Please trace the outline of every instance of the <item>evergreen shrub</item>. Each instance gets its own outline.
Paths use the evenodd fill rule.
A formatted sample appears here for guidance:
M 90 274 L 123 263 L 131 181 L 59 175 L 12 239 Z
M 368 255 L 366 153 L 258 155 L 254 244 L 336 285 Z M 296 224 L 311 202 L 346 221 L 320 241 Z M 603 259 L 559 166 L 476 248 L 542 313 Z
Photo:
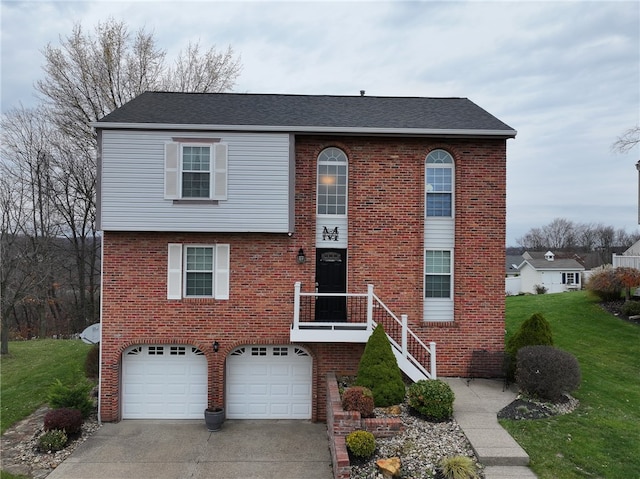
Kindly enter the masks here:
M 380 323 L 374 330 L 367 343 L 359 364 L 356 381 L 356 385 L 366 387 L 372 391 L 375 407 L 384 407 L 402 403 L 405 396 L 405 387 L 400 370 L 383 327 Z
M 84 368 L 86 377 L 93 380 L 97 380 L 99 376 L 99 367 L 100 345 L 95 343 L 88 352 L 85 359 Z
M 367 458 L 373 455 L 376 446 L 375 442 L 375 438 L 371 432 L 360 430 L 350 432 L 346 437 L 346 444 L 349 451 L 353 456 L 361 458 Z
M 518 351 L 517 362 L 516 381 L 521 391 L 525 394 L 542 400 L 556 402 L 565 394 L 570 393 L 579 387 L 581 376 L 579 364 L 575 356 L 570 353 L 551 346 L 540 345 L 523 347 Z
M 506 353 L 509 359 L 507 362 L 509 368 L 507 375 L 509 379 L 513 379 L 517 365 L 517 353 L 519 349 L 526 346 L 539 345 L 553 345 L 551 326 L 541 313 L 536 313 L 523 322 L 511 338 L 507 341 L 506 348 Z
M 453 404 L 455 396 L 450 386 L 442 380 L 437 379 L 435 380 L 420 380 L 409 386 L 407 393 L 408 403 L 411 409 L 423 416 L 430 421 L 444 421 L 449 419 L 453 414 Z
M 622 312 L 625 316 L 629 316 L 640 315 L 640 301 L 629 300 L 624 303 L 622 308 Z
M 66 386 L 57 378 L 50 388 L 48 394 L 48 402 L 50 407 L 54 409 L 65 408 L 75 409 L 79 410 L 84 418 L 88 417 L 92 412 L 94 407 L 93 402 L 90 397 L 90 392 L 93 387 L 91 383 L 87 382 L 82 382 L 74 386 Z

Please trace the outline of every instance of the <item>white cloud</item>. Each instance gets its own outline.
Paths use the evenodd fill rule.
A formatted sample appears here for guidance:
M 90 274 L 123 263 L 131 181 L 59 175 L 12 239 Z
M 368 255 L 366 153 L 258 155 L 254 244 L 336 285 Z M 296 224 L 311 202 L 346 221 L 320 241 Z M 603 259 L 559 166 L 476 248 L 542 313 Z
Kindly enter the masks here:
M 600 223 L 637 230 L 637 172 L 634 165 L 640 158 L 640 147 L 623 156 L 609 150 L 618 135 L 640 122 L 640 5 L 636 2 L 420 2 L 255 2 L 83 1 L 61 2 L 52 1 L 22 2 L 2 1 L 2 109 L 33 102 L 33 83 L 41 77 L 42 47 L 69 34 L 75 21 L 89 29 L 110 16 L 127 21 L 133 32 L 142 26 L 153 32 L 170 59 L 191 40 L 225 49 L 230 44 L 242 58 L 243 70 L 235 91 L 249 92 L 357 95 L 362 88 L 370 95 L 427 96 L 466 96 L 519 131 L 516 139 L 508 141 L 508 245 L 532 227 L 545 225 L 558 216 L 585 223 Z

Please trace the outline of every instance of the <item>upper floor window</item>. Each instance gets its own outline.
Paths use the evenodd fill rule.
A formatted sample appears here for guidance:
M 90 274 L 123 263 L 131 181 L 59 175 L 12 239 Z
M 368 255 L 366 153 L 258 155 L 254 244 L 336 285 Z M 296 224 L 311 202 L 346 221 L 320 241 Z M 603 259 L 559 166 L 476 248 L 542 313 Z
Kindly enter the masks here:
M 443 150 L 434 150 L 427 155 L 426 162 L 426 217 L 451 217 L 453 205 L 453 159 L 449 153 Z
M 216 140 L 196 139 L 192 141 L 166 143 L 165 148 L 165 199 L 190 199 L 223 200 L 227 198 L 227 144 L 220 143 Z
M 340 215 L 346 215 L 347 199 L 347 155 L 341 150 L 333 146 L 322 151 L 318 157 L 317 174 L 317 214 Z

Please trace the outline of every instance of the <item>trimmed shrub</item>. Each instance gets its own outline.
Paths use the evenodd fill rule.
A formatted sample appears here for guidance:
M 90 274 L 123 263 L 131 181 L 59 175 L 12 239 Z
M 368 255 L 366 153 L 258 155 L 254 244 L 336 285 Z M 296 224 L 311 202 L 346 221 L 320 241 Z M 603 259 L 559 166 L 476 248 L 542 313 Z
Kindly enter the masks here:
M 356 385 L 369 388 L 373 395 L 375 406 L 382 407 L 394 405 L 403 402 L 405 395 L 405 387 L 400 370 L 383 327 L 379 324 L 374 330 L 367 343 L 359 364 Z
M 349 451 L 353 456 L 361 458 L 367 458 L 373 455 L 376 446 L 373 434 L 367 431 L 357 430 L 350 433 L 346 436 L 346 444 Z
M 526 346 L 539 345 L 553 345 L 553 339 L 550 325 L 541 313 L 536 313 L 523 322 L 515 333 L 507 342 L 505 351 L 508 356 L 507 366 L 508 365 L 507 377 L 513 380 L 517 364 L 517 353 L 519 349 Z
M 640 315 L 640 301 L 636 301 L 628 300 L 630 301 L 625 301 L 622 308 L 622 312 L 625 316 L 629 316 Z
M 536 293 L 537 294 L 539 295 L 547 293 L 548 289 L 545 286 L 537 284 L 533 286 Z
M 49 390 L 48 399 L 49 406 L 54 409 L 63 408 L 75 409 L 79 410 L 84 418 L 88 417 L 92 412 L 94 407 L 93 402 L 90 397 L 90 392 L 92 388 L 91 383 L 87 382 L 80 383 L 75 386 L 66 386 L 57 378 Z
M 429 420 L 434 421 L 444 421 L 449 419 L 453 414 L 453 404 L 455 396 L 450 386 L 442 380 L 437 379 L 435 380 L 421 380 L 411 385 L 408 389 L 407 393 L 409 406 L 415 411 Z
M 84 366 L 85 376 L 92 380 L 97 380 L 99 376 L 99 367 L 100 345 L 95 343 L 88 352 L 85 361 Z
M 360 386 L 355 386 L 346 389 L 342 396 L 342 405 L 344 410 L 351 411 L 359 411 L 362 417 L 374 417 L 374 401 L 372 392 L 367 388 Z
M 620 299 L 623 287 L 619 277 L 616 273 L 616 269 L 611 265 L 604 265 L 600 267 L 594 268 L 585 286 L 586 289 L 602 301 L 612 301 Z
M 570 353 L 551 346 L 530 346 L 519 349 L 517 357 L 516 381 L 521 391 L 525 394 L 547 401 L 557 402 L 565 393 L 571 393 L 579 386 L 581 377 L 579 364 L 575 356 Z
M 41 452 L 53 452 L 61 450 L 66 446 L 68 440 L 67 436 L 64 431 L 55 429 L 44 433 L 38 440 L 38 447 Z
M 68 435 L 80 433 L 83 422 L 83 417 L 81 412 L 77 409 L 61 408 L 48 411 L 44 419 L 44 431 L 57 430 L 62 430 Z
M 446 457 L 441 460 L 439 464 L 442 475 L 445 479 L 475 479 L 479 477 L 476 464 L 470 457 L 464 456 L 452 456 L 450 457 Z

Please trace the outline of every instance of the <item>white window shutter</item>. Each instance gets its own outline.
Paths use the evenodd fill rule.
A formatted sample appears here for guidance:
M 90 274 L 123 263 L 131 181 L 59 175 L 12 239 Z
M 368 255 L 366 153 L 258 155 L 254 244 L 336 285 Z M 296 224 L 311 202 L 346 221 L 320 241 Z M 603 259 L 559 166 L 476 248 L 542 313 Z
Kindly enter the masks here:
M 180 176 L 179 167 L 179 143 L 171 142 L 169 143 L 165 143 L 165 179 L 164 183 L 165 189 L 164 195 L 165 199 L 179 199 L 179 180 Z
M 229 299 L 229 287 L 230 265 L 230 245 L 226 244 L 218 244 L 216 247 L 215 272 L 215 299 Z
M 168 262 L 167 285 L 167 299 L 182 299 L 182 245 L 170 243 L 168 246 Z
M 224 143 L 216 143 L 214 146 L 214 162 L 213 175 L 212 199 L 219 200 L 227 200 L 227 186 L 228 174 L 227 170 L 228 166 L 228 144 Z

